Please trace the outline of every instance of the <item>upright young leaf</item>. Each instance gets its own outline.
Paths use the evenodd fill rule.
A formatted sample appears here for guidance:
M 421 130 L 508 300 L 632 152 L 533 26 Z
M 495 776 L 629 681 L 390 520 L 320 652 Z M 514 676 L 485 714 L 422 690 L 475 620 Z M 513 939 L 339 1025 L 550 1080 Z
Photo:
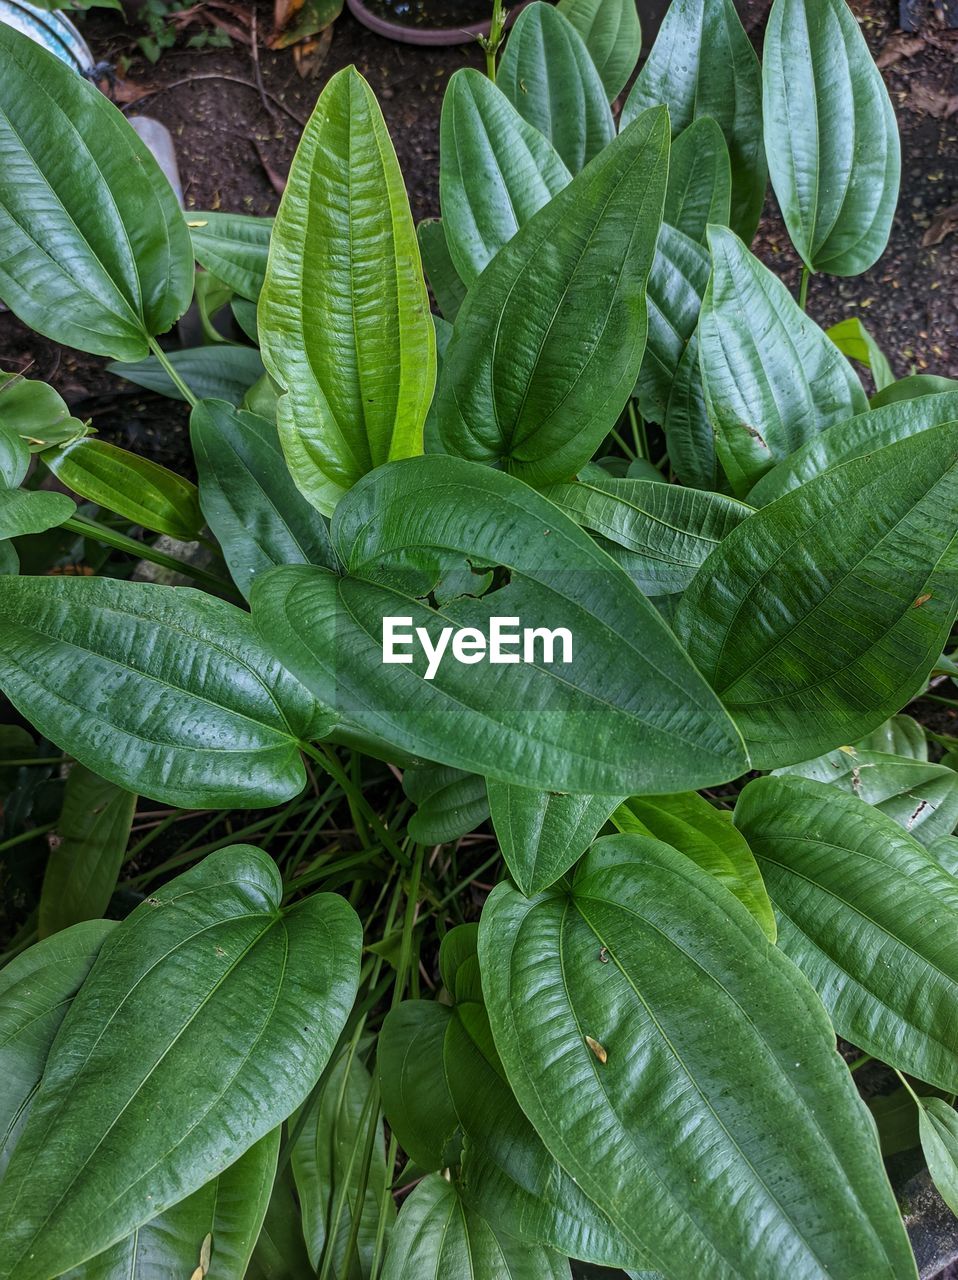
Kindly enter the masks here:
M 953 1105 L 939 1098 L 920 1099 L 918 1107 L 918 1118 L 921 1143 L 931 1177 L 942 1198 L 953 1213 L 958 1214 L 958 1116 Z
M 667 409 L 681 363 L 695 332 L 711 268 L 709 256 L 705 249 L 683 232 L 663 221 L 647 286 L 648 338 L 635 389 L 642 415 L 653 421 L 665 423 Z M 698 377 L 697 359 L 694 371 Z
M 744 734 L 754 767 L 765 769 L 794 764 L 857 740 L 907 703 L 919 691 L 945 645 L 958 605 L 958 422 L 905 439 L 830 469 L 758 512 L 729 534 L 694 578 L 679 606 L 674 628 Z
M 714 428 L 710 420 L 701 376 L 698 333 L 697 328 L 688 341 L 675 372 L 663 423 L 670 464 L 683 484 L 705 490 L 716 490 L 725 484 L 718 461 Z
M 892 819 L 856 798 L 818 781 L 790 776 L 755 779 L 742 791 L 734 818 L 759 862 L 779 920 L 779 946 L 800 967 L 821 997 L 839 1034 L 886 1063 L 952 1093 L 958 1092 L 958 1052 L 953 1033 L 955 1003 L 958 998 L 958 883 Z
M 21 1280 L 46 1280 L 96 1255 L 218 1175 L 301 1104 L 315 1084 L 342 1029 L 357 988 L 361 939 L 358 918 L 342 897 L 318 893 L 281 912 L 282 880 L 271 858 L 250 846 L 233 846 L 215 854 L 155 892 L 111 933 L 61 1026 L 28 1119 L 0 1187 L 0 1218 L 5 1246 L 0 1275 Z
M 262 645 L 248 614 L 201 591 L 108 579 L 0 577 L 0 686 L 17 708 L 45 735 L 93 771 L 121 787 L 182 807 L 268 806 L 292 798 L 306 782 L 298 744 L 302 738 L 322 736 L 334 721 Z
M 643 110 L 658 103 L 669 106 L 673 135 L 681 134 L 693 121 L 704 116 L 714 118 L 723 132 L 730 157 L 732 182 L 731 226 L 748 243 L 755 233 L 764 200 L 767 172 L 763 143 L 761 70 L 756 53 L 740 22 L 733 0 L 674 0 L 668 9 L 652 49 L 623 108 L 619 127 L 624 127 Z
M 80 764 L 73 764 L 66 784 L 63 804 L 44 878 L 39 907 L 38 933 L 41 939 L 81 921 L 102 917 L 114 891 L 127 847 L 137 796 L 96 775 Z
M 326 85 L 297 148 L 271 238 L 266 278 L 259 302 L 258 323 L 263 359 L 270 374 L 285 392 L 277 403 L 280 436 L 294 481 L 308 499 L 325 514 L 331 514 L 341 496 L 364 474 L 390 459 L 418 455 L 422 450 L 422 427 L 435 384 L 435 342 L 415 232 L 395 152 L 373 92 L 354 67 L 339 71 Z
M 437 405 L 440 434 L 446 452 L 488 463 L 499 463 L 534 485 L 567 479 L 583 465 L 615 424 L 633 388 L 642 359 L 647 329 L 645 289 L 659 231 L 667 168 L 668 130 L 665 111 L 647 113 L 596 158 L 574 181 L 528 221 L 495 258 L 459 312 L 443 366 Z M 607 287 L 596 291 L 594 281 L 607 280 Z
M 8 25 L 0 23 L 0 56 L 4 69 L 0 101 L 0 297 L 28 326 L 64 345 L 120 360 L 136 360 L 148 354 L 148 339 L 169 329 L 188 307 L 193 292 L 193 255 L 187 227 L 174 193 L 151 153 L 121 114 L 98 89 L 33 40 Z
M 559 0 L 557 8 L 578 31 L 601 78 L 610 103 L 614 101 L 625 86 L 637 63 L 641 50 L 642 36 L 637 7 L 634 0 Z
M 443 228 L 452 260 L 466 285 L 470 285 L 498 251 L 534 213 L 570 182 L 570 172 L 546 137 L 524 119 L 488 77 L 469 67 L 453 74 L 444 94 L 440 131 L 440 192 Z
M 190 210 L 188 221 L 195 256 L 199 263 L 243 298 L 255 303 L 258 299 L 265 276 L 273 218 L 218 212 L 198 212 Z
M 495 1043 L 516 1096 L 552 1154 L 623 1235 L 668 1276 L 708 1276 L 710 1280 L 762 1280 L 784 1273 L 796 1280 L 858 1280 L 863 1274 L 914 1280 L 916 1269 L 880 1157 L 871 1120 L 834 1048 L 834 1033 L 815 994 L 795 967 L 767 940 L 746 910 L 689 859 L 657 841 L 637 836 L 614 836 L 596 843 L 570 890 L 555 890 L 531 900 L 501 883 L 486 902 L 480 929 L 479 958 Z
M 897 201 L 900 176 L 900 142 L 894 113 L 887 91 L 856 20 L 844 0 L 775 0 L 768 19 L 763 50 L 763 108 L 766 150 L 771 180 L 792 242 L 809 270 L 847 276 L 867 271 L 885 249 Z
M 451 457 L 429 456 L 388 465 L 367 476 L 337 510 L 332 527 L 333 543 L 347 576 L 301 566 L 276 569 L 255 583 L 251 601 L 256 621 L 271 648 L 307 685 L 338 708 L 348 723 L 409 753 L 485 776 L 538 789 L 617 794 L 648 791 L 684 789 L 739 775 L 745 763 L 735 728 L 646 598 L 582 530 L 544 498 L 506 473 Z M 549 630 L 551 654 L 541 633 L 523 662 L 495 662 L 476 654 L 428 661 L 421 643 L 404 644 L 410 663 L 384 663 L 384 618 L 399 618 L 403 633 L 421 627 L 432 649 L 459 626 L 489 634 L 492 618 L 519 618 L 524 628 Z M 493 566 L 500 567 L 501 586 L 489 591 Z M 570 651 L 557 627 L 572 636 Z M 423 602 L 432 592 L 437 608 Z
M 799 307 L 783 284 L 757 260 L 731 231 L 715 227 L 708 232 L 714 270 L 703 301 L 699 330 L 700 365 L 709 415 L 715 428 L 718 456 L 736 494 L 743 497 L 762 474 L 821 431 L 868 408 L 865 393 L 853 369 L 826 335 Z
M 720 126 L 711 116 L 697 116 L 674 140 L 670 158 L 670 168 L 664 215 L 665 222 L 702 244 L 706 244 L 706 230 L 709 225 L 729 225 L 731 206 L 732 179 L 728 148 Z
M 615 137 L 615 128 L 603 82 L 578 31 L 557 8 L 537 0 L 521 12 L 510 34 L 497 73 L 496 83 L 522 117 L 550 141 L 570 171 L 575 175 Z
M 249 1280 L 316 1280 L 316 1274 L 310 1263 L 303 1235 L 300 1208 L 294 1194 L 291 1171 L 288 1164 L 277 1172 L 262 1228 L 256 1243 L 247 1273 Z
M 337 567 L 325 521 L 291 481 L 274 424 L 259 415 L 238 410 L 221 400 L 204 400 L 195 407 L 190 418 L 190 436 L 198 473 L 200 505 L 209 527 L 221 545 L 226 562 L 240 591 L 248 598 L 254 576 L 278 564 L 309 563 Z

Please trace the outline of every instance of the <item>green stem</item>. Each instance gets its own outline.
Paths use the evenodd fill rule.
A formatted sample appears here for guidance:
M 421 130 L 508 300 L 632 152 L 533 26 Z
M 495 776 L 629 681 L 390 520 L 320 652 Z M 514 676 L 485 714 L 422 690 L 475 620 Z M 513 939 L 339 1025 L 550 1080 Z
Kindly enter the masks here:
M 18 835 L 0 842 L 0 852 L 5 851 L 19 845 L 27 842 L 33 838 L 47 834 L 57 826 L 56 822 L 51 822 L 41 826 L 35 827 L 23 832 Z
M 855 1072 L 868 1063 L 875 1060 L 874 1059 L 873 1055 L 864 1054 L 847 1065 L 850 1072 Z
M 344 769 L 333 749 L 322 744 L 318 747 L 307 743 L 300 743 L 305 753 L 322 765 L 339 784 L 350 803 L 365 819 L 369 826 L 387 850 L 405 867 L 411 866 L 408 854 L 401 848 Z
M 65 521 L 62 527 L 82 537 L 97 541 L 104 545 L 128 554 L 136 558 L 148 561 L 158 566 L 190 577 L 194 580 L 218 591 L 230 588 L 230 584 L 224 579 L 205 570 L 162 552 L 147 544 L 111 529 L 99 522 L 76 516 Z
M 150 337 L 148 341 L 150 349 L 170 379 L 191 408 L 196 408 L 197 398 L 183 381 L 155 338 Z
M 59 756 L 55 757 L 47 757 L 14 759 L 0 758 L 0 765 L 4 768 L 38 766 L 46 766 L 66 763 L 71 758 L 68 756 Z
M 799 305 L 802 310 L 806 310 L 808 290 L 811 272 L 807 266 L 803 265 L 799 294 Z
M 382 1262 L 385 1244 L 385 1231 L 387 1223 L 387 1205 L 391 1195 L 398 1143 L 394 1132 L 390 1137 L 386 1160 L 386 1175 L 381 1193 L 374 1252 L 370 1272 L 371 1280 L 377 1280 Z
M 479 39 L 485 53 L 486 65 L 486 74 L 494 84 L 496 80 L 496 62 L 498 51 L 503 41 L 506 15 L 502 0 L 494 0 L 490 26 L 489 37 Z

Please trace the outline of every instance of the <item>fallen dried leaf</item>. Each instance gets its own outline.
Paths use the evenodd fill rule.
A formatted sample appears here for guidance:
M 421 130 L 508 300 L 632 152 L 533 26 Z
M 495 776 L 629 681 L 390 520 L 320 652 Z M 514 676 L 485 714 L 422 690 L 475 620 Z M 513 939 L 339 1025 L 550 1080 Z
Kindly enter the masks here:
M 587 1045 L 599 1061 L 604 1065 L 607 1061 L 608 1056 L 607 1051 L 599 1042 L 587 1034 L 584 1038 Z
M 948 119 L 958 112 L 958 95 L 950 95 L 927 83 L 919 82 L 912 86 L 905 105 L 912 109 L 930 115 L 935 118 Z
M 910 35 L 900 32 L 894 34 L 885 42 L 875 62 L 879 68 L 886 68 L 895 65 L 898 61 L 913 57 L 925 47 L 926 42 L 922 36 Z
M 949 235 L 958 229 L 958 203 L 949 206 L 936 215 L 927 229 L 921 241 L 922 247 L 929 247 L 939 244 Z

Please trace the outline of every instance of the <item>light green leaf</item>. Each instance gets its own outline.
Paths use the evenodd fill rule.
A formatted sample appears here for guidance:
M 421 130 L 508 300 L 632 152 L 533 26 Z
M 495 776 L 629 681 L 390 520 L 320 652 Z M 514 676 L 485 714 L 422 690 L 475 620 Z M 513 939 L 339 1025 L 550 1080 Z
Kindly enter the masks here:
M 613 794 L 676 789 L 739 775 L 745 764 L 735 729 L 648 601 L 578 527 L 552 504 L 507 474 L 450 457 L 430 456 L 385 466 L 364 479 L 335 512 L 332 540 L 347 577 L 297 565 L 273 571 L 255 582 L 251 601 L 257 623 L 275 653 L 347 722 L 409 753 L 489 777 L 539 789 Z M 408 631 L 421 626 L 434 646 L 444 628 L 473 627 L 487 634 L 491 617 L 520 617 L 522 628 L 566 628 L 572 636 L 572 654 L 560 635 L 547 662 L 541 636 L 527 662 L 473 665 L 450 655 L 429 664 L 419 642 L 404 646 L 413 660 L 404 666 L 383 663 L 383 618 L 409 617 Z M 491 566 L 501 566 L 506 585 L 488 591 Z M 434 590 L 439 610 L 422 602 Z M 459 588 L 443 594 L 444 582 Z
M 0 297 L 23 322 L 57 343 L 120 360 L 136 360 L 148 354 L 148 339 L 167 331 L 189 306 L 193 290 L 193 256 L 185 221 L 172 189 L 152 155 L 123 116 L 98 89 L 41 46 L 9 25 L 0 24 L 0 56 L 4 69 L 0 108 Z
M 302 1103 L 319 1078 L 357 993 L 361 938 L 358 918 L 342 897 L 318 893 L 281 912 L 282 881 L 269 856 L 248 846 L 233 846 L 214 855 L 153 893 L 109 936 L 60 1029 L 28 1119 L 0 1187 L 0 1216 L 5 1244 L 0 1276 L 45 1280 L 93 1257 L 218 1175 Z
M 661 228 L 647 287 L 648 339 L 636 387 L 642 415 L 654 421 L 663 423 L 679 367 L 697 326 L 703 297 L 710 276 L 710 259 L 705 249 L 680 231 L 664 222 Z M 698 378 L 697 359 L 694 370 Z
M 4 425 L 0 420 L 0 489 L 16 489 L 26 477 L 30 466 L 30 450 L 21 435 L 11 426 Z
M 536 791 L 489 780 L 487 784 L 492 821 L 506 863 L 517 885 L 524 894 L 531 896 L 551 886 L 581 857 L 618 804 L 619 797 L 561 794 Z
M 72 517 L 76 510 L 76 504 L 64 493 L 18 489 L 0 489 L 0 539 L 4 540 L 16 537 L 44 532 L 61 524 Z
M 950 378 L 924 374 L 915 374 L 896 381 L 872 397 L 871 408 L 877 408 L 889 404 L 931 394 L 938 394 L 948 391 L 958 391 L 958 380 Z
M 644 109 L 662 102 L 669 107 L 673 137 L 703 116 L 713 118 L 722 129 L 730 156 L 732 182 L 731 227 L 748 243 L 755 233 L 764 200 L 767 173 L 762 130 L 761 70 L 756 53 L 740 22 L 733 0 L 674 0 L 668 9 L 652 49 L 623 108 L 619 128 L 623 128 Z
M 757 858 L 779 921 L 779 947 L 801 968 L 823 1000 L 838 1034 L 885 1062 L 952 1093 L 958 1091 L 958 1057 L 951 1029 L 958 990 L 958 885 L 921 845 L 886 815 L 824 783 L 802 778 L 773 777 L 754 780 L 743 790 L 734 818 Z
M 919 1099 L 918 1117 L 920 1140 L 931 1177 L 943 1199 L 952 1212 L 958 1215 L 958 1116 L 953 1105 L 940 1098 Z
M 720 126 L 711 116 L 699 115 L 675 138 L 671 151 L 669 176 L 664 215 L 665 222 L 702 244 L 706 244 L 706 229 L 710 224 L 728 226 L 730 221 L 732 179 L 728 148 Z
M 254 807 L 280 803 L 297 795 L 307 781 L 299 752 L 299 740 L 322 736 L 333 720 L 264 648 L 247 613 L 200 591 L 107 579 L 2 577 L 0 581 L 0 686 L 22 714 L 46 736 L 103 778 L 166 803 L 187 807 Z
M 196 212 L 190 210 L 187 222 L 196 259 L 199 263 L 243 298 L 253 302 L 258 300 L 265 275 L 273 218 L 217 212 Z
M 715 428 L 718 457 L 738 497 L 747 494 L 759 477 L 813 436 L 869 407 L 862 386 L 850 365 L 818 326 L 801 310 L 781 282 L 755 258 L 732 232 L 715 226 L 708 231 L 714 270 L 703 300 L 699 329 L 700 366 L 709 416 Z
M 479 954 L 492 1029 L 510 1084 L 546 1145 L 589 1198 L 605 1211 L 621 1235 L 667 1275 L 709 1276 L 709 1280 L 762 1280 L 785 1273 L 793 1280 L 857 1280 L 864 1274 L 915 1280 L 915 1265 L 880 1159 L 872 1122 L 834 1048 L 833 1032 L 813 991 L 791 963 L 766 939 L 746 910 L 689 859 L 653 839 L 620 835 L 596 843 L 569 892 L 555 890 L 530 901 L 502 883 L 486 902 L 480 929 Z
M 423 424 L 435 384 L 435 341 L 414 227 L 398 163 L 375 96 L 354 67 L 336 73 L 323 90 L 297 149 L 275 223 L 258 317 L 263 359 L 270 374 L 285 392 L 277 403 L 280 437 L 294 481 L 310 502 L 328 516 L 355 481 L 385 461 L 421 454 Z
M 723 495 L 653 481 L 592 477 L 587 481 L 546 487 L 543 494 L 581 525 L 597 536 L 598 542 L 627 572 L 638 588 L 651 597 L 683 592 L 706 559 L 728 534 L 752 514 L 751 507 Z
M 549 4 L 538 2 L 530 4 L 521 12 L 512 29 L 496 75 L 496 83 L 521 116 L 548 139 L 573 175 L 603 150 L 616 134 L 604 84 L 579 32 L 563 13 Z
M 137 799 L 136 795 L 98 776 L 79 764 L 74 764 L 67 780 L 62 808 L 45 874 L 40 900 L 38 931 L 42 939 L 80 921 L 98 918 L 104 914 L 114 890 L 125 855 Z
M 625 86 L 637 63 L 642 46 L 642 34 L 635 0 L 560 0 L 556 8 L 578 31 L 601 78 L 610 103 L 614 101 Z
M 336 568 L 325 520 L 294 486 L 284 460 L 275 425 L 261 416 L 236 409 L 222 400 L 205 400 L 196 405 L 190 420 L 190 435 L 198 472 L 200 505 L 208 525 L 221 546 L 232 577 L 245 597 L 256 575 L 279 564 L 310 563 Z
M 442 207 L 442 225 L 451 258 L 463 283 L 470 286 L 499 250 L 527 220 L 570 182 L 571 174 L 549 141 L 517 112 L 506 96 L 485 76 L 470 67 L 458 70 L 449 81 L 443 101 L 440 135 L 440 195 Z
M 180 378 L 198 399 L 223 399 L 239 405 L 250 387 L 263 376 L 264 368 L 259 352 L 250 347 L 219 345 L 167 352 L 166 357 Z M 151 356 L 135 363 L 108 366 L 109 371 L 135 384 L 177 400 L 185 398 L 155 357 Z
M 85 432 L 84 424 L 70 415 L 69 408 L 54 388 L 43 382 L 26 379 L 21 376 L 0 373 L 0 429 L 13 432 L 28 442 L 32 451 L 54 444 L 73 439 Z
M 958 837 L 952 836 L 939 837 L 928 848 L 928 852 L 940 866 L 944 868 L 952 877 L 958 879 Z
M 425 272 L 431 288 L 443 317 L 450 323 L 454 320 L 465 297 L 466 287 L 460 278 L 452 261 L 441 219 L 425 219 L 418 224 L 417 236 Z
M 432 845 L 451 842 L 472 831 L 489 817 L 485 780 L 477 775 L 444 766 L 427 763 L 408 767 L 403 773 L 403 788 L 407 797 L 417 806 L 417 811 L 408 822 L 409 835 L 417 842 Z
M 898 196 L 900 173 L 900 143 L 894 112 L 880 72 L 875 65 L 857 21 L 844 0 L 775 0 L 769 15 L 763 47 L 763 110 L 769 174 L 792 242 L 809 270 L 847 276 L 866 271 L 886 247 Z
M 460 310 L 443 364 L 437 407 L 440 434 L 445 451 L 478 461 L 501 464 L 534 485 L 566 480 L 585 463 L 615 424 L 634 386 L 644 349 L 647 326 L 645 288 L 659 231 L 667 167 L 668 129 L 664 110 L 644 115 L 526 224 L 498 254 Z M 597 292 L 585 282 L 606 279 L 608 287 Z M 534 9 L 524 10 L 519 23 Z
M 895 380 L 893 372 L 886 356 L 872 334 L 857 316 L 847 318 L 826 330 L 826 334 L 845 355 L 868 368 L 872 374 L 875 387 L 878 392 L 893 385 Z
M 612 814 L 612 822 L 620 832 L 650 836 L 678 850 L 707 872 L 734 895 L 760 924 L 770 941 L 776 941 L 775 917 L 759 870 L 746 841 L 733 825 L 731 812 L 716 809 L 708 800 L 694 792 L 667 796 L 630 798 Z

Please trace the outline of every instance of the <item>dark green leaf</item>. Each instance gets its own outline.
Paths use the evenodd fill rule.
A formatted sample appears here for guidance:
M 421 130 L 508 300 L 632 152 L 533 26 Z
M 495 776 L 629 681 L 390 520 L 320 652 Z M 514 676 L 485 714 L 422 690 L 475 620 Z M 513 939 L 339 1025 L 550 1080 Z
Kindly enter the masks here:
M 0 422 L 0 489 L 16 489 L 26 477 L 30 466 L 30 450 L 22 437 L 15 429 Z
M 200 401 L 191 415 L 190 434 L 198 472 L 200 504 L 207 523 L 223 549 L 224 558 L 239 589 L 248 596 L 254 576 L 276 565 L 311 563 L 333 568 L 336 564 L 325 520 L 294 486 L 285 463 L 275 425 L 261 416 L 236 409 L 221 400 Z
M 272 218 L 216 212 L 195 212 L 190 210 L 188 224 L 197 261 L 243 298 L 256 303 L 264 280 L 273 222 Z
M 713 226 L 708 233 L 714 271 L 705 294 L 699 326 L 700 364 L 708 412 L 715 429 L 718 457 L 736 494 L 743 497 L 763 474 L 813 436 L 869 407 L 862 386 L 850 365 L 818 326 L 801 310 L 781 282 L 755 258 L 731 231 Z
M 921 845 L 884 814 L 826 784 L 802 778 L 773 777 L 755 780 L 746 787 L 737 803 L 735 819 L 757 857 L 779 920 L 779 946 L 803 971 L 826 1005 L 837 1033 L 879 1059 L 950 1092 L 958 1092 L 958 1058 L 951 1029 L 958 990 L 958 885 Z
M 0 297 L 30 327 L 59 343 L 120 360 L 137 360 L 147 354 L 149 338 L 167 331 L 189 306 L 193 290 L 193 256 L 186 225 L 174 193 L 152 155 L 123 116 L 98 89 L 33 40 L 8 25 L 0 23 L 0 57 L 4 66 L 0 119 Z
M 958 1116 L 953 1105 L 938 1097 L 920 1101 L 918 1111 L 919 1133 L 929 1172 L 942 1198 L 953 1213 L 958 1214 Z
M 732 0 L 674 0 L 667 12 L 652 49 L 623 108 L 619 127 L 624 127 L 645 108 L 662 103 L 669 106 L 673 135 L 681 134 L 694 121 L 704 116 L 715 119 L 724 134 L 730 156 L 732 181 L 731 226 L 748 243 L 755 232 L 764 200 L 767 174 L 762 131 L 761 70 L 757 56 L 741 24 Z
M 645 114 L 527 223 L 498 254 L 460 310 L 444 362 L 438 394 L 439 429 L 445 451 L 488 463 L 500 463 L 534 485 L 568 479 L 588 460 L 616 422 L 634 386 L 642 358 L 647 328 L 645 289 L 659 231 L 667 165 L 668 129 L 664 110 Z M 582 282 L 608 280 L 608 287 L 598 292 Z M 537 6 L 524 10 L 515 30 Z
M 328 516 L 344 493 L 368 471 L 390 460 L 422 453 L 422 428 L 435 383 L 435 342 L 415 232 L 399 167 L 376 98 L 353 66 L 335 74 L 324 89 L 297 148 L 272 235 L 269 263 L 258 313 L 263 358 L 272 377 L 286 392 L 277 402 L 280 436 L 294 481 L 307 498 Z
M 859 274 L 871 266 L 885 249 L 897 201 L 900 173 L 900 145 L 896 120 L 887 91 L 854 15 L 843 0 L 775 0 L 768 19 L 763 48 L 763 109 L 769 174 L 792 242 L 809 269 L 843 276 Z
M 766 769 L 796 763 L 858 739 L 907 703 L 919 691 L 945 645 L 958 605 L 955 527 L 958 523 L 958 423 L 935 428 L 832 468 L 752 516 L 722 541 L 684 594 L 675 619 L 676 632 L 743 732 L 754 767 Z
M 550 793 L 489 781 L 487 785 L 492 820 L 506 864 L 521 891 L 529 897 L 553 885 L 583 854 L 618 804 L 618 797 Z
M 578 31 L 601 78 L 609 101 L 613 102 L 625 86 L 637 63 L 642 46 L 642 34 L 635 0 L 559 0 L 557 8 Z
M 937 838 L 929 847 L 928 852 L 935 860 L 941 866 L 953 877 L 958 879 L 958 838 L 951 836 Z
M 921 761 L 928 761 L 928 743 L 923 727 L 909 715 L 900 714 L 891 717 L 855 744 L 858 750 L 884 752 Z
M 216 854 L 155 892 L 112 932 L 64 1020 L 0 1191 L 5 1248 L 0 1275 L 26 1280 L 46 1280 L 96 1255 L 218 1175 L 303 1102 L 321 1073 L 357 992 L 361 938 L 358 919 L 342 897 L 318 893 L 281 912 L 282 881 L 273 861 L 258 849 L 235 845 Z
M 221 345 L 167 352 L 167 359 L 182 380 L 198 399 L 223 399 L 239 405 L 251 385 L 263 376 L 264 368 L 259 352 L 250 347 Z M 110 371 L 140 386 L 180 401 L 185 398 L 155 357 L 151 356 L 135 363 L 108 366 Z
M 648 339 L 635 391 L 643 416 L 663 423 L 679 366 L 697 326 L 702 301 L 710 274 L 710 259 L 705 249 L 675 228 L 663 222 L 647 287 Z M 698 378 L 697 359 L 694 372 Z
M 687 858 L 655 840 L 620 835 L 596 843 L 570 892 L 553 891 L 530 901 L 504 884 L 485 903 L 478 948 L 492 1028 L 511 1086 L 544 1141 L 586 1195 L 605 1210 L 622 1236 L 669 1276 L 708 1276 L 710 1280 L 763 1280 L 786 1273 L 793 1280 L 856 1280 L 866 1274 L 914 1280 L 915 1265 L 878 1153 L 872 1122 L 834 1048 L 833 1032 L 812 989 L 733 898 Z
M 0 686 L 18 709 L 45 735 L 103 778 L 166 803 L 189 807 L 263 806 L 280 803 L 299 793 L 306 781 L 298 744 L 301 739 L 321 736 L 332 720 L 264 648 L 247 613 L 197 590 L 105 579 L 1 577 L 0 582 Z
M 541 789 L 614 794 L 677 789 L 737 776 L 745 764 L 735 729 L 646 599 L 577 526 L 550 503 L 507 474 L 450 457 L 430 456 L 383 467 L 364 479 L 337 510 L 332 529 L 334 547 L 349 576 L 298 566 L 274 570 L 254 584 L 252 602 L 258 625 L 276 654 L 349 723 L 410 753 L 497 779 Z M 383 620 L 385 616 L 411 618 L 437 644 L 442 627 L 489 629 L 491 617 L 520 617 L 522 627 L 566 628 L 572 635 L 571 662 L 557 640 L 550 665 L 539 642 L 530 662 L 492 664 L 484 658 L 482 671 L 453 659 L 433 663 L 432 679 L 422 647 L 413 641 L 410 665 L 383 664 Z M 422 601 L 447 580 L 479 595 L 449 594 L 437 612 Z M 484 594 L 493 565 L 504 567 L 507 584 Z
M 64 929 L 77 922 L 103 916 L 114 891 L 127 848 L 137 797 L 92 773 L 79 763 L 72 767 L 65 788 L 63 805 L 44 879 L 39 908 L 39 933 L 41 938 Z
M 511 32 L 497 72 L 496 83 L 523 118 L 548 138 L 570 171 L 575 175 L 608 144 L 616 133 L 603 82 L 578 31 L 557 8 L 537 1 L 522 10 Z
M 422 764 L 408 767 L 403 774 L 403 787 L 407 796 L 417 807 L 417 811 L 409 821 L 408 830 L 411 837 L 419 843 L 434 845 L 454 841 L 473 830 L 489 817 L 485 780 L 477 775 L 440 765 Z
M 383 1022 L 377 1045 L 377 1063 L 384 1111 L 392 1130 L 404 1151 L 420 1168 L 432 1172 L 453 1163 L 455 1153 L 453 1140 L 459 1121 L 442 1068 L 443 1047 L 452 1013 L 448 1006 L 434 1001 L 408 1000 L 391 1009 Z
M 249 1280 L 315 1280 L 315 1272 L 310 1263 L 306 1250 L 299 1207 L 294 1198 L 291 1172 L 288 1165 L 277 1173 L 262 1229 L 256 1243 L 248 1272 Z
M 441 219 L 425 219 L 418 224 L 417 236 L 425 272 L 431 288 L 443 317 L 450 323 L 454 320 L 465 297 L 466 288 L 459 276 L 451 258 Z
M 728 147 L 720 126 L 711 116 L 699 115 L 674 139 L 670 159 L 670 168 L 664 215 L 665 222 L 702 244 L 706 244 L 706 229 L 711 224 L 727 226 L 730 220 L 732 181 Z
M 690 338 L 676 370 L 663 424 L 670 464 L 683 484 L 707 490 L 725 487 L 717 457 L 714 427 L 709 419 L 700 369 L 698 332 Z

